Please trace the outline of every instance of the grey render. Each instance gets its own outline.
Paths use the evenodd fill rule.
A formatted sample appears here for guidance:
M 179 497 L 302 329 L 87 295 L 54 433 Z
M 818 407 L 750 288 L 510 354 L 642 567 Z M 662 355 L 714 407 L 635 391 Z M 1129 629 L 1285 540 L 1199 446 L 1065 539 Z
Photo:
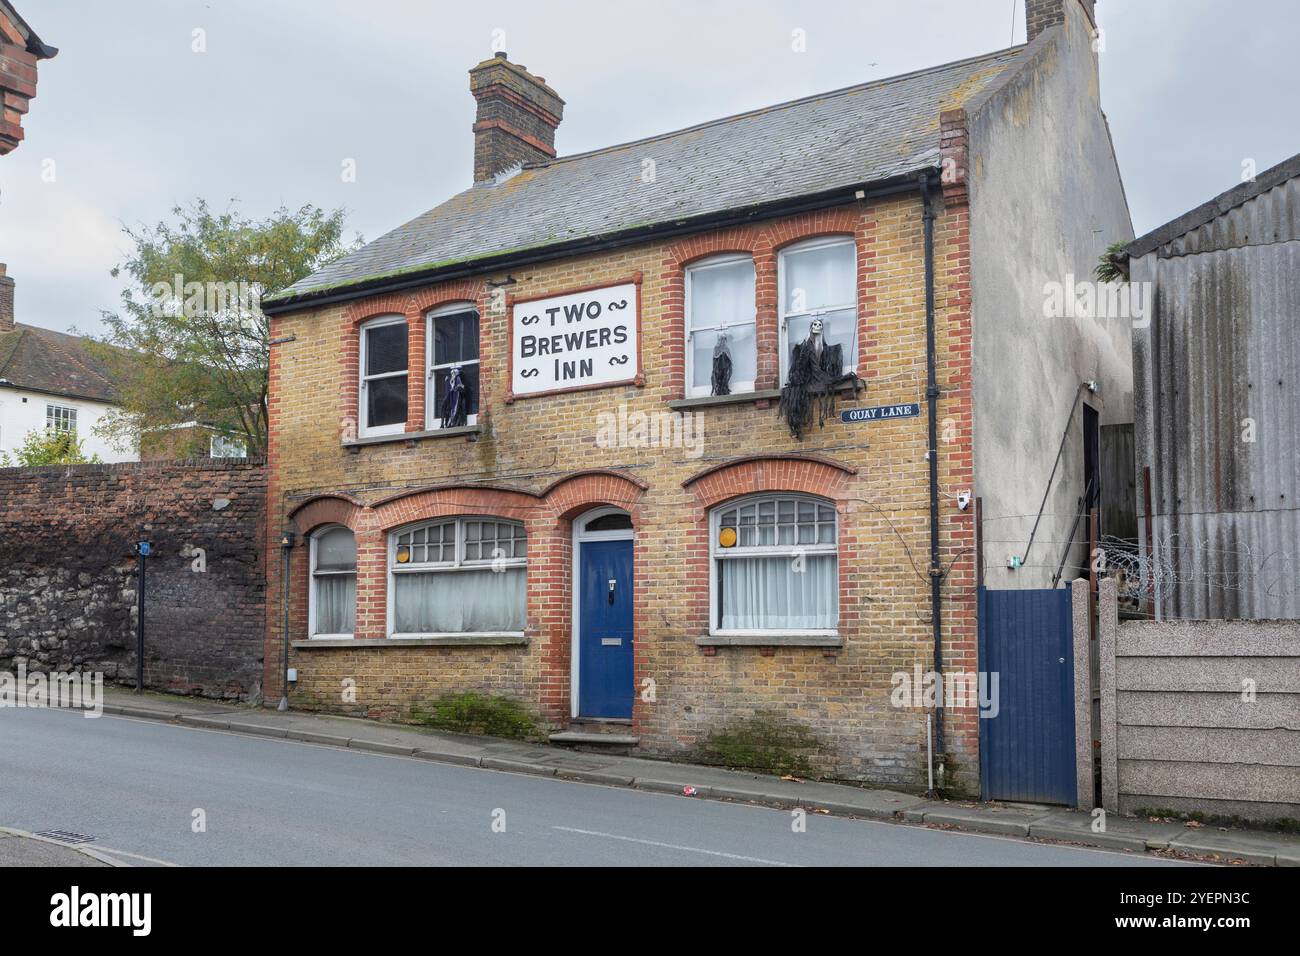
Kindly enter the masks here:
M 1022 54 L 1023 65 L 969 103 L 971 222 L 975 494 L 983 499 L 985 582 L 991 588 L 1047 588 L 1064 548 L 1084 485 L 1082 409 L 1069 416 L 1081 381 L 1097 380 L 1100 391 L 1083 399 L 1098 408 L 1102 425 L 1132 421 L 1132 372 L 1128 323 L 1086 318 L 1046 319 L 1043 309 L 1046 282 L 1089 281 L 1098 258 L 1110 243 L 1132 237 L 1131 220 L 1100 97 L 1092 23 L 1078 4 L 1070 4 L 1066 23 L 1042 33 Z M 1024 553 L 1068 419 L 1070 434 L 1032 551 L 1022 569 L 1007 570 L 1005 556 Z M 1075 546 L 1064 577 L 1082 562 L 1084 545 Z

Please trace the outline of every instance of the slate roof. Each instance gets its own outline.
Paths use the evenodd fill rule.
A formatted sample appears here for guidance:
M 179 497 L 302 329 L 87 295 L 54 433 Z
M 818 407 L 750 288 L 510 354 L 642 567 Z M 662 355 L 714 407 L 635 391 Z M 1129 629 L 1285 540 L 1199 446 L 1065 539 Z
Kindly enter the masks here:
M 889 181 L 939 166 L 939 113 L 965 103 L 1014 62 L 1023 47 L 1015 48 L 785 103 L 629 143 L 531 165 L 505 181 L 479 184 L 263 301 L 270 312 L 367 282 L 367 291 L 384 284 L 375 280 L 429 277 L 487 259 L 500 266 L 511 256 L 585 240 L 604 239 L 749 208 Z M 641 182 L 643 159 L 655 162 L 655 181 Z
M 13 331 L 0 333 L 0 387 L 14 387 L 59 396 L 82 398 L 112 404 L 119 399 L 104 363 L 87 348 L 83 340 L 75 336 L 21 323 L 16 323 Z

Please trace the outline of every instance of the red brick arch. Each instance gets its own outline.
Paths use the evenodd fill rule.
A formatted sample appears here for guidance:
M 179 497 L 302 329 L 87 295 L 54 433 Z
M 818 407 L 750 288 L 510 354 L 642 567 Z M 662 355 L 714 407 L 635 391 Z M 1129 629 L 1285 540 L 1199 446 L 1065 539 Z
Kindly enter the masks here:
M 633 523 L 637 523 L 636 507 L 648 486 L 643 482 L 618 472 L 602 469 L 594 469 L 568 475 L 553 483 L 542 493 L 542 497 L 550 511 L 558 518 L 569 520 L 590 509 L 601 506 L 610 505 L 622 508 L 633 514 Z
M 534 519 L 539 506 L 537 497 L 527 492 L 501 487 L 487 487 L 465 484 L 452 484 L 414 491 L 377 503 L 373 510 L 376 528 L 385 534 L 410 523 L 444 517 L 479 515 L 528 522 Z
M 341 525 L 356 531 L 359 525 L 363 509 L 359 502 L 349 497 L 340 495 L 323 495 L 308 500 L 293 510 L 290 516 L 297 531 L 302 535 L 308 535 L 316 528 L 329 524 Z
M 833 500 L 842 499 L 847 484 L 856 473 L 855 469 L 821 456 L 792 455 L 750 456 L 710 467 L 689 477 L 682 484 L 693 492 L 699 505 L 706 510 L 732 498 L 766 492 L 795 492 L 816 495 Z

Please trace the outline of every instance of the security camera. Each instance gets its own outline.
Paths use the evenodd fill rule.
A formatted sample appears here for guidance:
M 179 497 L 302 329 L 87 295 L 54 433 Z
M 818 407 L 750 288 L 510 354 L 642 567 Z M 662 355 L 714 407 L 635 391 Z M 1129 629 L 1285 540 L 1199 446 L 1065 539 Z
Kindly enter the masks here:
M 970 492 L 962 492 L 957 495 L 956 500 L 959 510 L 964 511 L 968 509 L 971 501 L 971 496 Z

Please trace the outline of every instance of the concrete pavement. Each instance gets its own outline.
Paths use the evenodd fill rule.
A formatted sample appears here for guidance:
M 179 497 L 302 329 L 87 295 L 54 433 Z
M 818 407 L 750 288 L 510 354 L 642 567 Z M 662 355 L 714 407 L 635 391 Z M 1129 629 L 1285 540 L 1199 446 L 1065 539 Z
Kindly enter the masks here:
M 24 831 L 0 827 L 0 868 L 27 867 L 110 867 L 118 864 L 93 849 L 67 845 L 58 841 Z

